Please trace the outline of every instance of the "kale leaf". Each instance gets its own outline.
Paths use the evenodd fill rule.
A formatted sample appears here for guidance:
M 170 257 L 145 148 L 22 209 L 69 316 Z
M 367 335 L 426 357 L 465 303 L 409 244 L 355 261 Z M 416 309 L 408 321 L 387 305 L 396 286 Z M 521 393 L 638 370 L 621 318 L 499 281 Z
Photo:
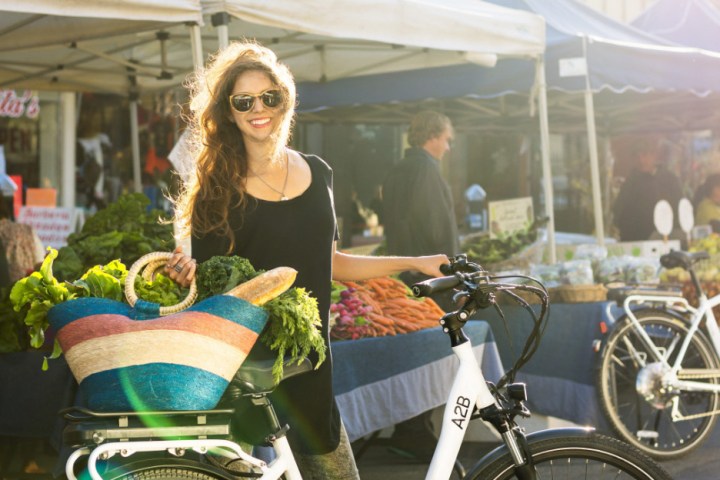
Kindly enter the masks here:
M 239 256 L 214 256 L 198 265 L 196 273 L 196 281 L 198 293 L 197 302 L 214 295 L 225 293 L 239 284 L 243 283 L 259 274 L 247 259 Z

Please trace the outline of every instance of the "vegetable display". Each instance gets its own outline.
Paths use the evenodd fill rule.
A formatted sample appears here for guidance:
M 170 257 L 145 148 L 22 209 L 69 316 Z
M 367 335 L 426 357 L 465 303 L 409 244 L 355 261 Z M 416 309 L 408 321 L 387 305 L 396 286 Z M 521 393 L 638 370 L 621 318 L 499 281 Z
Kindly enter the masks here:
M 124 285 L 128 268 L 119 260 L 114 260 L 103 266 L 98 265 L 91 268 L 79 279 L 73 282 L 59 282 L 53 274 L 53 263 L 58 255 L 58 251 L 50 248 L 40 270 L 17 282 L 10 293 L 10 299 L 15 311 L 23 318 L 30 334 L 30 345 L 35 348 L 41 348 L 45 342 L 45 333 L 48 328 L 47 312 L 53 306 L 65 301 L 85 297 L 99 297 L 125 302 Z M 326 347 L 319 329 L 321 324 L 316 300 L 301 288 L 293 287 L 261 306 L 269 312 L 268 326 L 260 336 L 260 340 L 278 354 L 272 371 L 277 381 L 282 377 L 284 361 L 298 362 L 314 351 L 317 356 L 316 367 L 326 359 Z M 199 298 L 225 293 L 263 273 L 255 270 L 247 259 L 239 257 L 214 257 L 198 265 L 197 279 Z M 176 282 L 158 272 L 150 282 L 139 276 L 135 278 L 135 288 L 138 298 L 164 306 L 174 305 L 187 295 L 187 290 L 182 288 Z M 50 358 L 56 358 L 62 353 L 56 341 Z M 7 329 L 0 324 L 0 335 Z M 48 368 L 46 359 L 43 368 Z
M 425 328 L 437 327 L 439 319 L 445 312 L 430 298 L 417 299 L 413 297 L 408 287 L 400 281 L 390 277 L 383 277 L 357 282 L 335 282 L 333 290 L 333 303 L 331 307 L 331 339 L 342 340 L 410 333 Z
M 526 229 L 500 235 L 496 237 L 492 237 L 488 234 L 484 234 L 468 236 L 462 243 L 460 250 L 467 253 L 468 259 L 485 266 L 507 260 L 515 254 L 519 252 L 534 242 L 537 237 L 537 231 L 534 225 Z
M 94 265 L 107 263 L 113 259 L 120 258 L 129 266 L 142 256 L 153 251 L 170 251 L 174 243 L 172 226 L 161 210 L 149 210 L 150 200 L 142 193 L 124 194 L 117 200 L 87 219 L 80 232 L 72 234 L 68 237 L 68 245 L 61 248 L 54 266 L 55 275 L 60 281 L 76 279 Z

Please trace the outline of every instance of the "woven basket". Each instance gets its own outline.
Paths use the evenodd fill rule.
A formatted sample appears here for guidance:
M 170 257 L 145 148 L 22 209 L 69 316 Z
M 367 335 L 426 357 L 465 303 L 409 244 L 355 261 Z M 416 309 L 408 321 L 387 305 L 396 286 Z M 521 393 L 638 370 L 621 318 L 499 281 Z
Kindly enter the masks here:
M 89 408 L 100 411 L 197 410 L 212 409 L 217 405 L 229 382 L 240 367 L 267 322 L 267 312 L 245 301 L 228 295 L 219 295 L 207 299 L 183 311 L 160 317 L 162 307 L 135 299 L 135 308 L 123 303 L 101 298 L 83 298 L 60 303 L 49 310 L 48 319 L 54 329 L 69 366 L 80 386 L 80 390 Z M 152 263 L 159 256 L 152 254 L 140 259 L 130 270 L 137 273 L 144 264 Z M 127 286 L 135 281 L 129 273 L 125 288 L 133 297 L 135 291 Z
M 590 285 L 565 285 L 548 289 L 550 296 L 551 303 L 575 303 L 598 302 L 607 300 L 607 288 L 599 284 L 592 284 Z

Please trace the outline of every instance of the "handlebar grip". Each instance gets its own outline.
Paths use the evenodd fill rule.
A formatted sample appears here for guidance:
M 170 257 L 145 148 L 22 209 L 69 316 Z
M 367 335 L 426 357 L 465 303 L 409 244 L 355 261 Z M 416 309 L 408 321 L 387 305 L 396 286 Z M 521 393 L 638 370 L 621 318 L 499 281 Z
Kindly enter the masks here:
M 453 275 L 454 276 L 448 276 L 429 279 L 419 283 L 414 284 L 411 288 L 414 296 L 419 297 L 425 297 L 437 292 L 448 290 L 454 288 L 462 282 L 461 278 Z
M 454 272 L 451 263 L 446 263 L 448 264 L 444 264 L 440 265 L 440 272 L 447 276 L 452 275 L 453 275 Z

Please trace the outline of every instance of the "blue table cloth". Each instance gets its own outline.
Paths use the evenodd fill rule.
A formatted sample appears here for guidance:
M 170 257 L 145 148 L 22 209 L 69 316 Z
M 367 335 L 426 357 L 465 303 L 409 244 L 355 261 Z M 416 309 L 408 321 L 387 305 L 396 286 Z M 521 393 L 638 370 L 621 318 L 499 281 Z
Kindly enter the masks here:
M 520 371 L 515 380 L 527 383 L 530 408 L 533 412 L 565 419 L 578 424 L 593 426 L 605 430 L 607 424 L 599 409 L 595 385 L 596 365 L 600 355 L 593 350 L 593 343 L 602 337 L 600 322 L 607 322 L 620 312 L 610 301 L 572 304 L 551 304 L 547 327 L 538 349 L 533 357 Z M 532 321 L 523 307 L 502 305 L 510 335 L 508 336 L 505 325 L 493 308 L 482 311 L 475 315 L 491 325 L 503 364 L 509 368 L 514 362 L 532 327 Z
M 442 405 L 446 402 L 459 362 L 451 350 L 449 338 L 438 327 L 403 335 L 335 342 L 331 345 L 334 373 L 333 381 L 336 397 L 342 418 L 351 441 L 395 424 Z M 466 325 L 465 332 L 472 342 L 475 355 L 487 379 L 496 382 L 503 374 L 502 364 L 489 325 L 485 322 L 472 321 Z

